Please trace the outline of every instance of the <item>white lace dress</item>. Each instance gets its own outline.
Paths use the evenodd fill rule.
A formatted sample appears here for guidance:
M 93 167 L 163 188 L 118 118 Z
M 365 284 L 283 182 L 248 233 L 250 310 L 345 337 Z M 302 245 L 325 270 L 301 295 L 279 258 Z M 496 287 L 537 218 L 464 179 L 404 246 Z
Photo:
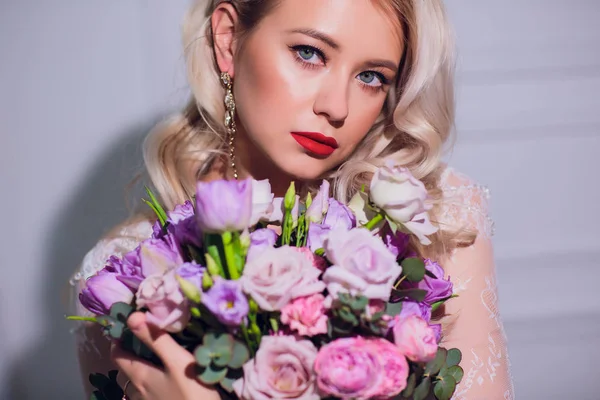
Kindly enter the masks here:
M 440 262 L 455 286 L 455 290 L 460 296 L 447 303 L 446 312 L 454 316 L 452 322 L 444 332 L 444 347 L 458 347 L 463 353 L 462 365 L 465 374 L 454 395 L 453 400 L 481 400 L 514 399 L 514 394 L 506 338 L 499 314 L 495 267 L 491 239 L 493 232 L 493 223 L 488 214 L 489 190 L 451 169 L 447 169 L 442 176 L 442 186 L 444 194 L 444 224 L 466 226 L 479 232 L 478 238 L 472 246 L 455 250 L 447 259 Z M 102 268 L 110 255 L 121 255 L 135 248 L 138 243 L 151 235 L 152 229 L 150 222 L 145 221 L 122 228 L 118 238 L 101 240 L 85 257 L 80 268 L 71 279 L 73 308 L 78 315 L 90 315 L 81 305 L 77 299 L 86 279 Z M 111 369 L 116 369 L 110 360 L 110 342 L 102 336 L 97 324 L 81 323 L 74 331 L 77 343 L 81 371 L 88 397 L 91 390 L 87 376 L 93 372 L 106 372 Z

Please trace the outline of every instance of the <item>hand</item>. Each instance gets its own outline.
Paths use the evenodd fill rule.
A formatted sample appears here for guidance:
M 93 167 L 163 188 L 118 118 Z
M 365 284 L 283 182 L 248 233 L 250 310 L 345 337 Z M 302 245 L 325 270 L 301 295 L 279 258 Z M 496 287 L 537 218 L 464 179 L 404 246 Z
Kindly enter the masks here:
M 193 355 L 177 343 L 168 333 L 159 331 L 153 326 L 147 325 L 145 313 L 137 312 L 130 316 L 127 322 L 131 331 L 155 353 L 163 361 L 164 368 L 158 367 L 135 356 L 122 348 L 115 342 L 111 347 L 111 357 L 118 367 L 127 377 L 131 381 L 127 389 L 127 393 L 130 398 L 141 398 L 147 400 L 160 400 L 169 399 L 196 400 L 201 399 L 206 400 L 221 399 L 216 391 L 205 386 L 196 380 L 194 372 L 195 359 Z

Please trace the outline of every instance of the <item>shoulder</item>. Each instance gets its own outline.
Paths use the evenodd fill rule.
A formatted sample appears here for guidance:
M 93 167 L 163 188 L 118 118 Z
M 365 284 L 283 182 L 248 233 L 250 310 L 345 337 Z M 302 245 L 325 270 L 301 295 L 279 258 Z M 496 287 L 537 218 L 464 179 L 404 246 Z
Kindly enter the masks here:
M 127 221 L 114 228 L 103 238 L 96 243 L 85 255 L 78 270 L 73 275 L 70 284 L 75 285 L 80 279 L 84 281 L 104 267 L 106 262 L 111 255 L 121 256 L 126 253 L 136 248 L 140 242 L 150 237 L 152 233 L 152 222 L 145 218 L 139 217 L 132 220 Z
M 474 180 L 469 176 L 450 167 L 446 166 L 443 171 L 440 178 L 440 188 L 442 193 L 439 223 L 451 229 L 468 229 L 484 235 L 490 237 L 494 234 L 494 223 L 490 215 L 489 208 L 491 197 L 490 189 L 485 185 Z

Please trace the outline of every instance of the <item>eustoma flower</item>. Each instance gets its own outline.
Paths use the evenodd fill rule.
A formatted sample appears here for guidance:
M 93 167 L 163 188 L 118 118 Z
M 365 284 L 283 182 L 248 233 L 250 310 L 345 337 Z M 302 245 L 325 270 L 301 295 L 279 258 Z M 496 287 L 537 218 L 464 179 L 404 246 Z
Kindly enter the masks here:
M 86 282 L 86 286 L 79 295 L 80 302 L 86 308 L 93 313 L 99 315 L 105 315 L 109 314 L 110 309 L 113 304 L 117 302 L 121 302 L 130 303 L 133 298 L 133 293 L 131 289 L 119 280 L 117 274 L 101 271 L 101 272 L 89 278 Z
M 211 289 L 202 295 L 202 301 L 204 304 L 219 321 L 225 325 L 232 326 L 239 326 L 247 315 L 249 311 L 249 305 L 247 300 L 241 289 L 239 281 L 230 281 L 217 277 Z
M 196 217 L 201 230 L 206 233 L 222 233 L 228 231 L 241 231 L 250 226 L 251 222 L 253 207 L 252 206 L 252 180 L 235 181 L 217 180 L 209 182 L 200 182 L 197 184 L 196 201 Z

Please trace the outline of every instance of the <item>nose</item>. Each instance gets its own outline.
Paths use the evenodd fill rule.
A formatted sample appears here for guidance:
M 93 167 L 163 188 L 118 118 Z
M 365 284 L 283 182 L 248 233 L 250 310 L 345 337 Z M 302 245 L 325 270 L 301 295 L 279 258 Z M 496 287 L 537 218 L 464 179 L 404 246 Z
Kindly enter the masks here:
M 321 86 L 314 101 L 313 110 L 316 115 L 322 115 L 326 117 L 331 124 L 339 125 L 343 123 L 348 116 L 349 112 L 349 89 L 348 81 L 342 77 L 334 77 L 330 75 L 322 81 Z

